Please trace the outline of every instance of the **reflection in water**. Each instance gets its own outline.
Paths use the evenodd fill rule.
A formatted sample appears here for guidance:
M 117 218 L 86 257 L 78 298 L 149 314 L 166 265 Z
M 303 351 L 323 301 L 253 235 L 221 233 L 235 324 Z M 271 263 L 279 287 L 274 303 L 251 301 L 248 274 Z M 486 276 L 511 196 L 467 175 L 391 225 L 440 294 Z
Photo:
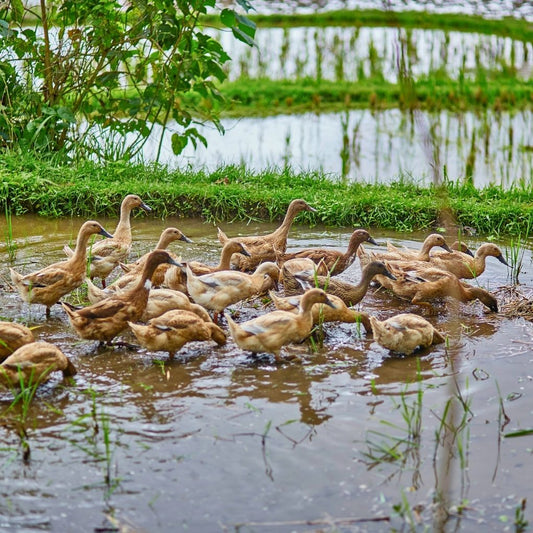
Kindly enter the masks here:
M 417 113 L 417 122 L 409 115 L 397 110 L 374 112 L 366 110 L 354 110 L 344 113 L 307 114 L 261 118 L 232 119 L 222 120 L 227 133 L 223 137 L 215 130 L 201 126 L 200 131 L 207 139 L 209 148 L 187 148 L 181 156 L 171 154 L 170 141 L 162 144 L 167 147 L 162 156 L 162 162 L 173 167 L 188 165 L 213 170 L 222 165 L 245 164 L 254 172 L 269 167 L 283 168 L 288 164 L 296 171 L 321 170 L 335 179 L 344 177 L 354 181 L 387 183 L 401 179 L 411 179 L 423 185 L 433 184 L 435 163 L 439 163 L 439 169 L 445 168 L 446 178 L 453 182 L 462 182 L 471 176 L 472 182 L 477 188 L 492 184 L 508 187 L 523 182 L 526 186 L 533 181 L 533 151 L 525 149 L 531 143 L 530 134 L 533 129 L 533 116 L 530 112 L 502 113 L 486 112 L 480 115 L 473 113 Z M 147 161 L 155 158 L 157 143 L 149 141 L 145 147 L 143 156 Z M 165 135 L 170 136 L 177 126 L 169 123 Z M 161 132 L 158 128 L 153 139 L 158 139 Z
M 392 83 L 398 83 L 398 65 L 401 61 L 408 73 L 416 79 L 436 71 L 456 79 L 460 77 L 475 78 L 478 69 L 502 69 L 506 66 L 517 70 L 519 76 L 529 77 L 533 66 L 531 62 L 532 44 L 518 40 L 490 35 L 434 30 L 396 28 L 340 27 L 315 28 L 311 27 L 297 27 L 288 29 L 274 28 L 258 29 L 256 36 L 257 48 L 251 48 L 233 38 L 230 32 L 218 32 L 214 34 L 232 59 L 227 65 L 229 79 L 237 79 L 242 76 L 253 78 L 288 79 L 302 78 L 356 81 L 371 77 L 378 77 Z

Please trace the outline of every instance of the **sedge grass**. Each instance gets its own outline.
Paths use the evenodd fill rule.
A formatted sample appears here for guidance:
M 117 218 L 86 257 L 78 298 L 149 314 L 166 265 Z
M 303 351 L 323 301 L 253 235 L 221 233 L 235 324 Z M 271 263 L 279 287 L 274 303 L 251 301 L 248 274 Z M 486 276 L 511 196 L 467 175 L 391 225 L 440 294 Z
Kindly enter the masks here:
M 153 216 L 161 217 L 198 217 L 211 224 L 232 221 L 280 221 L 285 214 L 287 206 L 294 198 L 303 198 L 316 208 L 317 213 L 299 213 L 298 222 L 309 225 L 320 224 L 335 227 L 371 227 L 407 231 L 441 228 L 441 217 L 444 211 L 452 214 L 458 227 L 471 226 L 481 234 L 496 236 L 524 236 L 528 232 L 533 214 L 531 199 L 533 184 L 516 186 L 506 190 L 496 186 L 477 189 L 468 183 L 460 184 L 446 181 L 440 186 L 422 187 L 406 179 L 390 184 L 346 183 L 319 172 L 296 173 L 290 168 L 280 170 L 274 169 L 252 172 L 241 166 L 225 166 L 212 171 L 173 170 L 157 165 L 147 166 L 118 162 L 105 165 L 86 161 L 61 166 L 35 157 L 6 154 L 0 163 L 0 174 L 5 185 L 0 191 L 0 203 L 8 197 L 13 215 L 34 214 L 50 217 L 83 217 L 116 216 L 116 210 L 125 195 L 133 192 L 139 195 L 153 207 Z

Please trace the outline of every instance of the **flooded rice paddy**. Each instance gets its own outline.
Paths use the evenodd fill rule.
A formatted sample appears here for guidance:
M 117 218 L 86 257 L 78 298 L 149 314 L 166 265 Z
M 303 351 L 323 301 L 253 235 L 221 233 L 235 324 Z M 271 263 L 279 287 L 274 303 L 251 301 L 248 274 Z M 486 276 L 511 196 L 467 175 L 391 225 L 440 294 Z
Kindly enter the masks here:
M 485 70 L 516 70 L 518 77 L 529 78 L 532 70 L 533 44 L 516 39 L 472 33 L 453 31 L 376 27 L 296 27 L 292 28 L 259 28 L 255 38 L 257 46 L 252 48 L 234 39 L 231 33 L 225 32 L 214 33 L 232 59 L 227 64 L 228 78 L 233 80 L 241 77 L 279 79 L 323 79 L 339 81 L 361 81 L 369 77 L 377 77 L 391 83 L 399 83 L 399 65 L 415 79 L 433 73 L 444 74 L 452 79 L 475 79 L 479 72 Z
M 1 494 L 0 531 L 38 531 L 371 531 L 398 530 L 515 531 L 517 521 L 533 520 L 529 501 L 521 512 L 522 499 L 530 495 L 529 465 L 533 448 L 533 436 L 504 436 L 533 427 L 532 402 L 533 325 L 523 318 L 506 318 L 504 298 L 498 289 L 510 284 L 508 268 L 491 258 L 477 283 L 498 295 L 501 313 L 488 313 L 479 302 L 467 305 L 440 304 L 435 315 L 425 315 L 448 337 L 448 341 L 414 357 L 394 357 L 353 324 L 326 324 L 323 344 L 290 346 L 285 353 L 299 355 L 303 361 L 276 365 L 269 357 L 254 358 L 238 349 L 230 338 L 224 347 L 202 342 L 185 346 L 172 362 L 165 355 L 134 348 L 96 349 L 95 343 L 78 340 L 60 306 L 55 306 L 48 321 L 41 306 L 29 308 L 10 287 L 8 280 L 8 252 L 2 245 L 1 306 L 3 317 L 37 326 L 36 337 L 57 344 L 79 369 L 72 382 L 56 379 L 41 387 L 26 414 L 20 407 L 11 409 L 12 393 L 0 393 Z M 62 246 L 74 239 L 82 220 L 50 220 L 27 216 L 12 219 L 16 249 L 15 268 L 25 273 L 62 258 Z M 217 263 L 220 249 L 214 226 L 187 219 L 134 219 L 134 256 L 153 247 L 163 227 L 176 226 L 195 242 L 171 247 L 184 258 Z M 290 232 L 289 250 L 312 246 L 345 248 L 352 230 L 295 225 Z M 402 311 L 427 312 L 372 289 L 358 307 L 383 319 Z M 520 291 L 526 294 L 533 289 L 531 241 L 523 249 Z M 371 231 L 375 239 L 418 247 L 425 235 Z M 276 224 L 219 224 L 231 236 L 270 231 Z M 238 321 L 265 312 L 263 300 L 232 306 Z M 31 454 L 27 462 L 22 459 L 20 429 L 23 425 Z M 360 278 L 357 263 L 341 276 L 355 282 Z M 476 248 L 486 237 L 467 237 L 470 248 Z M 508 255 L 510 242 L 495 240 Z M 112 232 L 117 221 L 101 220 Z
M 201 145 L 195 149 L 189 145 L 179 157 L 172 153 L 170 138 L 174 131 L 180 131 L 177 126 L 169 122 L 165 132 L 156 127 L 149 142 L 145 145 L 143 158 L 147 161 L 154 160 L 159 148 L 159 135 L 164 134 L 163 150 L 160 161 L 172 167 L 206 168 L 212 170 L 227 164 L 245 165 L 256 172 L 266 168 L 283 168 L 288 166 L 297 171 L 323 171 L 334 179 L 341 177 L 351 181 L 375 183 L 387 183 L 404 179 L 427 185 L 444 177 L 453 182 L 463 182 L 468 175 L 478 188 L 493 184 L 508 188 L 514 185 L 527 185 L 533 182 L 533 154 L 531 134 L 533 130 L 533 116 L 530 111 L 507 113 L 486 112 L 481 114 L 470 112 L 456 114 L 451 112 L 429 113 L 421 112 L 411 115 L 396 109 L 384 111 L 355 110 L 339 113 L 284 115 L 262 118 L 225 119 L 222 123 L 226 131 L 223 136 L 213 127 L 198 127 L 207 140 L 208 150 Z M 434 169 L 439 169 L 440 175 L 435 177 Z

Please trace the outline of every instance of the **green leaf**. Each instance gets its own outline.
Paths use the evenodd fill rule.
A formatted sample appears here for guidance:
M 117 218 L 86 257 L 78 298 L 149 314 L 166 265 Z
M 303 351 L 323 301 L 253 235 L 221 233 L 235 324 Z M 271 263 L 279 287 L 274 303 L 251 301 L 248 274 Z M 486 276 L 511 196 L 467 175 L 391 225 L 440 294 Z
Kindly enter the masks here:
M 533 433 L 533 429 L 525 429 L 523 430 L 519 430 L 517 431 L 504 434 L 505 437 L 508 438 L 519 437 L 523 436 L 532 435 Z
M 239 40 L 244 43 L 250 46 L 254 46 L 255 42 L 253 38 L 252 38 L 241 30 L 240 28 L 234 27 L 233 26 L 232 31 L 233 35 Z
M 13 21 L 16 22 L 22 22 L 24 13 L 24 9 L 23 2 L 22 0 L 11 0 L 11 16 Z
M 223 24 L 231 28 L 232 27 L 236 25 L 236 14 L 233 10 L 229 9 L 223 9 L 220 15 L 220 19 Z
M 174 155 L 178 155 L 183 151 L 187 144 L 187 138 L 180 135 L 176 133 L 174 133 L 171 137 L 171 144 Z

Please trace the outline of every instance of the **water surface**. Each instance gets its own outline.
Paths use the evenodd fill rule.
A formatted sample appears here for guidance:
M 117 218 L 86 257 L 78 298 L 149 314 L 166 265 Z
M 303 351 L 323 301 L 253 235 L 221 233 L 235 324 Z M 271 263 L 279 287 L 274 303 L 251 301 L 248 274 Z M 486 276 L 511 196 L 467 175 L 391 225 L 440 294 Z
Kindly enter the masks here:
M 277 365 L 268 357 L 254 358 L 240 351 L 230 339 L 226 347 L 197 343 L 186 346 L 171 363 L 165 354 L 125 348 L 97 350 L 93 342 L 80 341 L 70 329 L 64 311 L 56 305 L 48 322 L 41 307 L 28 308 L 9 287 L 7 251 L 2 247 L 2 315 L 37 326 L 37 337 L 58 344 L 79 368 L 72 384 L 56 379 L 40 389 L 29 410 L 25 427 L 31 454 L 29 462 L 22 462 L 17 410 L 7 411 L 12 399 L 10 392 L 0 394 L 2 463 L 0 526 L 4 531 L 91 531 L 129 527 L 136 531 L 234 531 L 236 524 L 247 523 L 239 531 L 378 531 L 407 528 L 401 502 L 408 501 L 431 529 L 442 526 L 434 491 L 442 493 L 451 506 L 466 505 L 461 515 L 452 510 L 445 527 L 462 531 L 499 531 L 512 524 L 521 499 L 529 495 L 528 465 L 531 457 L 531 436 L 504 439 L 503 433 L 533 427 L 530 398 L 533 393 L 531 374 L 533 330 L 530 322 L 487 312 L 479 302 L 458 307 L 443 303 L 429 319 L 449 337 L 449 344 L 437 346 L 417 357 L 395 358 L 352 324 L 326 325 L 324 345 L 314 350 L 307 344 L 289 347 L 285 353 L 300 354 L 302 362 Z M 82 221 L 18 217 L 13 220 L 14 238 L 18 248 L 14 266 L 24 273 L 63 257 L 61 247 L 74 237 Z M 184 258 L 216 263 L 220 251 L 215 227 L 195 219 L 134 219 L 134 256 L 152 248 L 164 226 L 177 226 L 195 242 L 171 247 Z M 376 461 L 364 455 L 378 445 L 406 436 L 401 404 L 413 407 L 419 390 L 422 394 L 420 446 L 396 445 L 402 456 L 394 461 Z M 289 250 L 313 245 L 345 249 L 352 230 L 295 225 L 290 233 Z M 383 318 L 402 311 L 425 312 L 382 292 L 370 291 L 359 308 Z M 510 282 L 506 267 L 490 258 L 486 271 L 475 283 L 494 291 Z M 231 224 L 220 221 L 220 226 L 231 236 L 271 231 L 278 224 Z M 371 231 L 375 238 L 418 247 L 425 235 Z M 441 431 L 442 441 L 435 438 L 449 397 L 455 398 L 455 433 Z M 268 311 L 258 302 L 233 306 L 237 321 Z M 533 287 L 530 241 L 524 249 L 523 290 Z M 369 522 L 333 527 L 331 519 L 390 518 L 390 522 Z M 358 264 L 351 267 L 341 277 L 356 282 L 360 276 Z M 472 249 L 485 240 L 482 236 L 467 238 Z M 112 231 L 117 221 L 101 220 Z M 305 525 L 308 520 L 326 521 L 321 525 Z M 525 517 L 531 521 L 532 513 L 526 508 Z M 495 241 L 506 250 L 506 241 Z

